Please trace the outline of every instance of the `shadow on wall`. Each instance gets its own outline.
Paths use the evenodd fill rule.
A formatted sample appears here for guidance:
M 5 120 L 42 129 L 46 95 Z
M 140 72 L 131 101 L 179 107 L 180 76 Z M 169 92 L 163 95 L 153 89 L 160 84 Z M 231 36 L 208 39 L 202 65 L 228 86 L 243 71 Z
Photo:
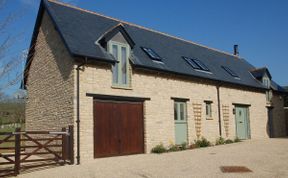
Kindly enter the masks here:
M 61 39 L 60 35 L 58 34 L 56 30 L 53 30 L 56 28 L 51 28 L 53 25 L 50 19 L 46 18 L 46 24 L 47 22 L 49 26 L 50 24 L 50 28 L 44 28 L 42 27 L 43 32 L 45 36 L 47 42 L 49 46 L 58 68 L 58 70 L 61 74 L 63 81 L 67 81 L 71 77 L 71 73 L 73 70 L 73 65 L 72 60 L 68 51 L 68 50 Z
M 285 107 L 284 111 L 285 109 L 285 113 L 286 127 L 286 134 L 288 137 L 288 107 Z
M 270 108 L 267 108 L 268 119 L 267 121 L 266 128 L 266 132 L 269 137 L 269 138 L 273 138 L 274 137 L 273 132 L 273 122 L 272 117 L 273 107 L 268 107 Z

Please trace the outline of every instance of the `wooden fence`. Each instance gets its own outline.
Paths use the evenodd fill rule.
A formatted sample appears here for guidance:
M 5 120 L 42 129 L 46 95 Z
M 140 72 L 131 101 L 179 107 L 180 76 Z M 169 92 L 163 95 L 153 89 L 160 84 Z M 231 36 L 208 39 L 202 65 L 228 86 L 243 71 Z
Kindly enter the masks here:
M 0 176 L 14 175 L 15 176 L 19 174 L 21 170 L 37 167 L 52 165 L 74 164 L 73 137 L 73 126 L 69 126 L 68 129 L 64 128 L 59 132 L 45 131 L 21 131 L 19 127 L 13 132 L 0 132 L 1 139 L 0 140 Z

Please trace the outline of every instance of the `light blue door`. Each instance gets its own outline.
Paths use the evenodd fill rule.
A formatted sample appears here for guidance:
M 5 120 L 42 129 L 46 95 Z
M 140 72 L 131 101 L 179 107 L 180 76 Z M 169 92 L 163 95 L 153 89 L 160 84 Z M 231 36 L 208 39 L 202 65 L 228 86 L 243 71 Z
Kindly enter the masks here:
M 249 118 L 247 117 L 249 116 L 248 111 L 248 107 L 242 106 L 235 106 L 235 111 L 236 111 L 235 115 L 236 129 L 236 136 L 240 139 L 248 139 L 250 136 Z
M 186 103 L 184 102 L 175 102 L 174 105 L 174 113 L 175 131 L 175 144 L 178 144 L 187 143 L 187 124 L 186 107 Z

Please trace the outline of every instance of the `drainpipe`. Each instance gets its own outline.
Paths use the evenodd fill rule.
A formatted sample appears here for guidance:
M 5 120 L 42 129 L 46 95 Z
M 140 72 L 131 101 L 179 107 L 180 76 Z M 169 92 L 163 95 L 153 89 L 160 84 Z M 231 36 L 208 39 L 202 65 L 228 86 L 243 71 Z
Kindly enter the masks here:
M 219 129 L 219 134 L 221 138 L 222 136 L 222 130 L 221 115 L 221 110 L 220 95 L 220 89 L 219 91 L 221 84 L 220 82 L 216 87 L 217 91 L 217 96 L 218 110 L 218 115 Z
M 78 67 L 76 68 L 77 74 L 77 117 L 76 121 L 77 127 L 77 155 L 76 157 L 77 161 L 77 165 L 81 164 L 80 163 L 80 73 L 81 67 L 85 65 L 87 62 L 87 57 L 85 57 L 85 61 L 82 63 L 76 66 Z

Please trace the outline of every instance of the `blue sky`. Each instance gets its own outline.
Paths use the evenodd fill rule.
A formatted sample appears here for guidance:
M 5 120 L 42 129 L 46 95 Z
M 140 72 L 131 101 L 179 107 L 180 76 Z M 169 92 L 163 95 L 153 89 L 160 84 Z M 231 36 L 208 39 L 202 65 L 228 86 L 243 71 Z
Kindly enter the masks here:
M 288 0 L 279 0 L 275 1 L 269 0 L 243 0 L 239 1 L 225 0 L 184 0 L 180 1 L 154 0 L 137 1 L 129 0 L 112 0 L 108 1 L 100 0 L 61 0 L 64 2 L 68 2 L 79 7 L 90 10 L 160 31 L 217 49 L 232 53 L 234 43 L 239 45 L 240 56 L 244 58 L 257 67 L 268 66 L 274 80 L 281 85 L 288 85 L 287 68 L 288 70 L 288 58 L 286 53 L 288 50 Z M 10 34 L 23 34 L 21 40 L 12 47 L 14 52 L 20 52 L 28 48 L 35 21 L 40 0 L 8 0 L 4 14 L 17 11 L 24 12 L 20 19 L 15 22 L 10 29 Z M 1 9 L 0 19 L 4 17 Z

